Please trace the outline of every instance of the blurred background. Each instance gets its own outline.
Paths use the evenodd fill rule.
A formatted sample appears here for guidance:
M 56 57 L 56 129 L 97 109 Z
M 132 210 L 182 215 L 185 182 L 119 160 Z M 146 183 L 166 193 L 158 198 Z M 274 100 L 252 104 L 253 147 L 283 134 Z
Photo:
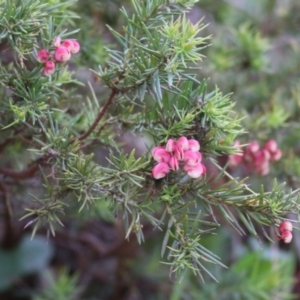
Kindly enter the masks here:
M 220 283 L 213 282 L 209 277 L 204 284 L 188 272 L 182 282 L 177 282 L 169 273 L 169 267 L 161 263 L 160 251 L 163 234 L 145 222 L 143 229 L 146 242 L 139 246 L 134 236 L 126 241 L 122 219 L 114 217 L 108 204 L 104 200 L 96 203 L 91 210 L 87 210 L 78 214 L 76 209 L 69 207 L 68 217 L 61 219 L 66 227 L 57 229 L 56 236 L 47 238 L 46 230 L 40 230 L 31 242 L 31 228 L 23 230 L 25 223 L 16 219 L 12 227 L 8 227 L 1 207 L 0 232 L 3 240 L 14 235 L 15 242 L 4 244 L 0 251 L 0 300 L 26 299 L 41 300 L 45 299 L 62 300 L 72 299 L 95 300 L 169 300 L 212 299 L 220 300 L 247 299 L 300 299 L 300 234 L 295 230 L 292 243 L 287 245 L 276 241 L 271 243 L 262 237 L 259 241 L 250 236 L 241 236 L 229 225 L 223 224 L 216 234 L 200 237 L 203 245 L 219 256 L 228 269 L 210 266 L 212 272 Z M 241 167 L 230 170 L 233 176 L 249 177 L 252 189 L 258 191 L 262 183 L 268 191 L 276 178 L 280 182 L 287 182 L 287 188 L 298 189 L 300 178 L 300 80 L 300 0 L 200 0 L 188 15 L 191 21 L 196 23 L 201 19 L 208 24 L 202 35 L 211 35 L 210 45 L 204 49 L 205 58 L 199 67 L 199 80 L 207 80 L 208 90 L 213 90 L 217 85 L 224 94 L 231 94 L 232 101 L 236 103 L 235 109 L 243 119 L 242 123 L 247 133 L 240 137 L 240 141 L 245 144 L 255 140 L 262 144 L 271 139 L 276 140 L 283 153 L 283 158 L 272 165 L 268 175 L 260 176 Z M 89 69 L 97 70 L 99 65 L 104 65 L 108 58 L 105 47 L 119 47 L 107 29 L 106 24 L 121 32 L 124 21 L 119 11 L 123 5 L 129 13 L 133 10 L 129 1 L 105 0 L 79 0 L 70 9 L 81 17 L 69 23 L 69 29 L 81 28 L 76 37 L 81 45 L 81 52 L 69 67 L 79 81 L 91 83 L 99 99 L 106 99 L 107 91 Z M 144 150 L 144 140 L 137 138 L 126 132 L 119 131 L 118 138 L 129 152 L 135 146 L 140 156 Z M 90 91 L 87 86 L 74 87 L 68 96 L 73 95 L 73 110 L 80 109 L 80 104 Z M 94 146 L 96 161 L 104 163 L 107 151 Z M 30 180 L 20 183 L 20 188 L 23 192 L 36 183 Z M 15 216 L 23 216 L 22 206 L 14 206 Z M 50 3 L 58 3 L 60 0 L 46 0 Z M 227 157 L 221 157 L 220 162 L 226 162 Z M 21 203 L 25 199 L 15 199 Z M 0 60 L 5 61 L 4 55 Z

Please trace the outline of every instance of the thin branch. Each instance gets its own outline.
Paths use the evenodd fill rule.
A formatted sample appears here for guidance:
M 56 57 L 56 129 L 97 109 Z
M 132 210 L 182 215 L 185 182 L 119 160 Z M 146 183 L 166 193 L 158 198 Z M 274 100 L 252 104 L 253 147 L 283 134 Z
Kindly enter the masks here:
M 0 174 L 11 177 L 15 179 L 26 179 L 32 177 L 39 169 L 39 165 L 44 163 L 45 161 L 45 157 L 41 157 L 32 164 L 31 166 L 24 170 L 20 171 L 16 171 L 11 169 L 5 168 L 0 167 Z M 81 135 L 72 139 L 72 142 L 75 142 L 77 140 L 83 140 L 91 134 L 98 124 L 111 104 L 115 96 L 118 92 L 117 90 L 113 89 L 108 99 L 103 107 L 99 112 L 96 118 L 93 123 L 87 131 Z
M 185 242 L 185 238 L 183 234 L 182 233 L 182 229 L 181 229 L 179 224 L 178 223 L 176 218 L 173 213 L 173 211 L 169 204 L 167 203 L 165 203 L 165 206 L 170 217 L 171 218 L 172 218 L 174 223 L 173 223 L 177 233 L 178 234 L 180 238 L 183 243 Z
M 8 176 L 17 179 L 25 179 L 30 177 L 34 175 L 37 170 L 39 169 L 37 164 L 35 164 L 21 171 L 16 171 L 11 169 L 5 168 L 0 167 L 0 173 L 6 176 Z
M 2 193 L 4 202 L 5 210 L 5 215 L 8 232 L 12 233 L 14 228 L 13 223 L 13 212 L 12 208 L 11 203 L 8 196 L 8 191 L 6 185 L 1 180 L 0 183 L 0 190 Z
M 73 142 L 77 140 L 80 141 L 85 139 L 86 138 L 91 134 L 103 117 L 110 105 L 111 105 L 114 98 L 118 93 L 118 91 L 114 89 L 113 89 L 108 99 L 103 107 L 99 112 L 96 118 L 93 123 L 87 131 L 81 135 L 72 139 L 72 143 Z
M 16 171 L 11 169 L 0 167 L 0 174 L 11 177 L 15 179 L 19 179 L 20 180 L 29 178 L 33 176 L 39 169 L 39 165 L 42 165 L 48 162 L 45 156 L 42 156 L 32 163 L 32 165 L 25 169 L 21 171 Z

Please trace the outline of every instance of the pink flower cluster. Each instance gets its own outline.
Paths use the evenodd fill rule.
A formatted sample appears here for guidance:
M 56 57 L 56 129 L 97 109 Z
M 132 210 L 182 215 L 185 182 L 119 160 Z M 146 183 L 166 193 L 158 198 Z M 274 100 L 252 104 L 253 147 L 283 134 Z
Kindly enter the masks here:
M 257 141 L 253 141 L 249 143 L 245 150 L 239 149 L 243 152 L 241 156 L 237 155 L 229 155 L 229 166 L 234 167 L 238 166 L 242 164 L 250 171 L 255 171 L 259 174 L 263 176 L 268 174 L 270 170 L 270 162 L 278 161 L 282 156 L 282 152 L 279 148 L 275 140 L 269 140 L 262 149 Z M 236 141 L 233 145 L 241 149 L 241 145 L 239 141 Z
M 71 54 L 75 54 L 79 52 L 80 48 L 80 44 L 75 40 L 71 40 L 69 39 L 65 40 L 62 42 L 60 37 L 56 37 L 53 44 L 54 48 L 55 48 L 53 53 L 52 53 L 45 49 L 41 49 L 37 54 L 37 61 L 44 64 L 43 74 L 46 76 L 49 76 L 53 74 L 55 70 L 55 62 L 63 62 L 67 61 L 71 58 Z
M 284 241 L 284 243 L 290 243 L 292 239 L 292 233 L 293 227 L 290 221 L 285 221 L 281 223 L 279 227 L 280 236 L 278 238 Z
M 155 179 L 159 179 L 164 177 L 172 170 L 177 171 L 180 167 L 180 162 L 183 162 L 183 168 L 187 173 L 190 177 L 195 178 L 199 177 L 207 171 L 205 167 L 202 163 L 201 165 L 202 155 L 200 151 L 200 145 L 198 141 L 193 139 L 188 139 L 183 136 L 176 141 L 172 139 L 168 140 L 165 147 L 159 146 L 153 148 L 152 153 L 153 159 L 159 163 L 152 169 L 152 175 Z

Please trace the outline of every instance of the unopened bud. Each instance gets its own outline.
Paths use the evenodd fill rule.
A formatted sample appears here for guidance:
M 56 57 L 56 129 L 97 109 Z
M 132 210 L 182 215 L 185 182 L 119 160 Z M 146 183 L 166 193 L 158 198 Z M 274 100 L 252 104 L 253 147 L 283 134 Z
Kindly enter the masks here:
M 281 234 L 281 238 L 284 242 L 285 243 L 290 243 L 292 239 L 292 233 L 289 231 L 283 231 Z
M 293 228 L 292 223 L 288 221 L 285 221 L 281 223 L 279 227 L 279 230 L 281 233 L 285 231 L 289 231 L 291 232 Z

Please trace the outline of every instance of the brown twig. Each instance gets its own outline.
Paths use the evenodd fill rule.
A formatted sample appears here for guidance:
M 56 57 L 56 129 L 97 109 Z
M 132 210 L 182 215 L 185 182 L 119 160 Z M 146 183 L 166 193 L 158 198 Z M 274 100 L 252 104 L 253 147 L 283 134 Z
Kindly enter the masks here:
M 5 184 L 1 181 L 0 182 L 0 191 L 2 192 L 3 196 L 4 203 L 5 207 L 5 211 L 7 222 L 9 225 L 9 227 L 12 227 L 13 212 L 10 201 L 9 202 L 8 191 Z
M 8 191 L 6 186 L 4 182 L 0 181 L 0 190 L 2 194 L 3 201 L 5 210 L 5 224 L 6 228 L 5 233 L 1 242 L 1 246 L 7 248 L 14 246 L 17 241 L 18 237 L 16 233 L 16 229 L 13 222 L 13 211 L 10 200 L 9 201 Z
M 16 171 L 11 169 L 0 167 L 0 174 L 11 177 L 15 179 L 26 179 L 32 177 L 39 169 L 39 165 L 45 163 L 45 158 L 47 157 L 42 157 L 38 159 L 29 167 L 21 171 Z M 100 121 L 111 104 L 114 98 L 118 93 L 118 91 L 114 89 L 113 89 L 108 99 L 103 107 L 99 112 L 96 118 L 93 123 L 87 131 L 81 135 L 72 139 L 72 142 L 79 141 L 83 140 L 89 136 L 96 127 Z
M 38 170 L 38 166 L 39 165 L 35 164 L 21 171 L 16 171 L 11 169 L 5 168 L 0 167 L 0 173 L 6 176 L 8 176 L 17 179 L 25 179 L 30 177 L 34 175 L 34 173 Z
M 118 91 L 114 89 L 113 89 L 108 99 L 103 107 L 99 112 L 96 118 L 93 123 L 87 131 L 79 136 L 72 139 L 72 143 L 73 142 L 77 140 L 79 141 L 83 140 L 89 136 L 93 131 L 96 127 L 100 121 L 111 104 L 114 98 L 118 93 Z
M 32 165 L 21 171 L 16 171 L 11 169 L 0 167 L 0 174 L 11 177 L 15 179 L 19 179 L 20 180 L 29 178 L 33 176 L 39 169 L 39 165 L 42 165 L 46 163 L 46 157 L 44 156 L 37 159 L 37 160 L 32 163 Z

